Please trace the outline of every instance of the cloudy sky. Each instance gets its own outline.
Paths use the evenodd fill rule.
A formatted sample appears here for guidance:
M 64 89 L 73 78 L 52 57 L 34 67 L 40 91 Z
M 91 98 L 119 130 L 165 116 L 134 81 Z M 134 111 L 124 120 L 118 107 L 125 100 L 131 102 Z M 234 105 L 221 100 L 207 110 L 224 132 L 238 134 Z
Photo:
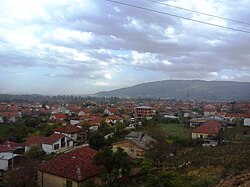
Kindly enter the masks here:
M 101 0 L 0 0 L 0 93 L 27 93 L 50 94 L 91 94 L 99 91 L 108 90 L 134 85 L 139 83 L 172 79 L 198 79 L 207 80 L 246 81 L 250 82 L 250 33 L 234 31 L 151 12 Z M 171 5 L 248 23 L 244 24 L 181 10 L 143 0 L 116 0 L 121 2 L 201 21 L 222 26 L 250 32 L 250 5 L 248 0 L 182 0 L 160 1 Z

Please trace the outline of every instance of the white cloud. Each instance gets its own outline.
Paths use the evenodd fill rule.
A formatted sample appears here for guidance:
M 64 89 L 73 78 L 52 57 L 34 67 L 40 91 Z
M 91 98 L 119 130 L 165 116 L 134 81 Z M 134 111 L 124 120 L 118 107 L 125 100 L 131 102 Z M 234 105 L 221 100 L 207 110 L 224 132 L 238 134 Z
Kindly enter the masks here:
M 63 42 L 70 43 L 74 43 L 80 41 L 78 42 L 86 43 L 90 43 L 93 38 L 93 34 L 90 32 L 83 32 L 75 30 L 71 30 L 62 28 L 57 28 L 54 30 L 52 30 L 52 32 L 45 34 L 45 39 L 53 40 L 57 40 Z
M 111 84 L 107 82 L 101 81 L 97 81 L 95 84 L 95 86 L 104 87 L 111 86 Z

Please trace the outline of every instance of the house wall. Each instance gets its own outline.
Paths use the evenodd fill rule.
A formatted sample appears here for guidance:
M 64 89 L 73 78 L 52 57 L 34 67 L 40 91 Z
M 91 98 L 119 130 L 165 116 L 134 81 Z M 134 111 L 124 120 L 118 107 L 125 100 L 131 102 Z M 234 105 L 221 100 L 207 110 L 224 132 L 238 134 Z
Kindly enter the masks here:
M 30 147 L 29 146 L 25 146 L 25 152 L 29 151 Z
M 79 184 L 75 181 L 58 176 L 44 172 L 38 170 L 37 173 L 37 180 L 38 186 L 43 187 L 66 187 L 66 182 L 67 180 L 72 181 L 72 187 L 79 187 L 79 185 L 82 186 L 86 186 L 86 182 L 87 184 L 89 179 L 94 185 L 100 186 L 102 184 L 100 178 L 98 176 L 92 177 L 82 182 L 78 185 Z
M 250 126 L 250 118 L 244 118 L 244 126 Z
M 115 151 L 119 148 L 121 148 L 132 158 L 143 158 L 145 153 L 145 151 L 137 146 L 129 142 L 123 142 L 125 143 L 117 144 L 113 145 L 113 151 Z
M 51 174 L 44 172 L 38 171 L 37 173 L 38 181 L 37 181 L 39 186 L 42 187 L 66 187 L 66 181 L 68 180 L 70 179 L 68 179 Z M 72 181 L 72 187 L 78 187 L 77 182 L 71 180 L 69 181 Z
M 66 138 L 66 142 L 70 138 L 73 139 L 74 141 L 77 141 L 77 138 L 78 138 L 78 133 L 74 133 L 74 134 L 61 133 L 61 132 L 56 131 L 54 132 L 55 134 L 62 134 L 66 136 L 65 138 Z M 71 142 L 71 144 L 69 146 L 72 146 L 73 145 L 73 142 Z M 68 136 L 69 138 L 67 138 Z M 72 145 L 71 144 L 72 144 Z
M 204 139 L 208 138 L 208 136 L 217 136 L 215 134 L 211 134 L 199 133 L 192 133 L 191 135 L 192 139 Z M 202 135 L 202 138 L 201 137 Z
M 81 122 L 80 120 L 70 120 L 70 124 L 73 125 L 75 125 Z
M 53 148 L 52 145 L 46 144 L 42 144 L 42 149 L 47 153 L 45 154 L 49 154 L 53 152 Z
M 3 123 L 3 118 L 4 117 L 0 116 L 0 123 Z
M 65 135 L 67 136 L 74 140 L 75 141 L 77 141 L 78 133 L 73 133 L 75 134 L 69 134 Z
M 215 112 L 204 111 L 204 116 L 216 115 L 215 114 Z
M 8 160 L 6 160 L 0 159 L 0 169 L 3 170 L 7 170 L 8 168 Z

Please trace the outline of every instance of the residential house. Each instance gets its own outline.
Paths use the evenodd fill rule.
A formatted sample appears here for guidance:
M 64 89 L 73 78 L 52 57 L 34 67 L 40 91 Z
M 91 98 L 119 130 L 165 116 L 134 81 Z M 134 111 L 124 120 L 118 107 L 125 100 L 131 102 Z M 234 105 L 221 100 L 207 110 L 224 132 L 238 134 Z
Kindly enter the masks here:
M 101 167 L 97 166 L 93 163 L 93 158 L 97 151 L 88 147 L 81 147 L 57 157 L 50 160 L 38 166 L 37 177 L 38 185 L 42 187 L 57 187 L 61 186 L 68 187 L 74 187 L 85 186 L 86 182 L 90 179 L 93 181 L 93 185 L 100 184 L 100 180 L 98 176 L 100 172 Z
M 70 115 L 71 114 L 69 110 L 67 108 L 63 107 L 60 107 L 58 108 L 53 111 L 52 110 L 52 114 L 65 114 Z
M 45 154 L 49 154 L 53 152 L 57 152 L 64 148 L 66 148 L 72 146 L 73 146 L 73 141 L 69 139 L 69 138 L 62 134 L 53 134 L 50 136 L 45 138 L 42 143 L 42 149 L 47 153 Z
M 112 124 L 113 125 L 117 123 L 118 122 L 124 123 L 123 122 L 123 118 L 119 116 L 115 115 L 111 115 L 113 116 L 107 116 L 105 119 L 105 123 L 108 124 Z
M 92 114 L 92 111 L 87 109 L 83 110 L 78 113 L 78 116 L 88 116 Z
M 210 137 L 214 137 L 218 136 L 221 130 L 222 130 L 222 126 L 220 122 L 214 120 L 210 120 L 206 122 L 200 126 L 194 129 L 191 133 L 191 138 L 194 139 L 206 139 Z
M 39 136 L 34 135 L 34 136 L 29 137 L 26 141 L 25 144 L 25 152 L 26 152 L 33 146 L 37 145 L 41 147 L 42 149 L 42 145 L 44 138 L 45 140 L 45 137 Z
M 16 154 L 8 152 L 3 152 L 1 153 L 0 154 L 0 171 L 5 171 L 15 166 L 13 165 L 19 163 L 20 163 L 23 158 L 23 156 L 19 154 Z
M 53 152 L 58 152 L 69 147 L 73 146 L 73 140 L 62 134 L 52 134 L 51 136 L 47 137 L 36 136 L 32 136 L 28 139 L 27 140 L 25 144 L 25 152 L 27 152 L 33 145 L 37 145 L 41 147 L 46 153 L 47 154 L 49 154 Z
M 67 118 L 67 115 L 62 113 L 58 114 L 53 114 L 50 118 L 50 120 L 61 121 L 62 121 Z
M 242 123 L 244 120 L 245 114 L 231 113 L 225 115 L 227 120 L 231 123 L 237 125 L 243 124 Z
M 24 151 L 24 145 L 20 143 L 18 143 L 11 141 L 5 141 L 4 143 L 0 144 L 0 153 L 6 152 L 13 153 L 21 153 L 21 155 Z
M 190 121 L 190 127 L 195 127 L 199 126 L 203 124 L 207 121 L 208 121 L 208 118 L 192 118 Z
M 212 105 L 206 105 L 203 110 L 204 112 L 204 116 L 208 116 L 215 115 L 217 111 L 216 112 L 216 107 Z
M 84 120 L 83 116 L 75 116 L 71 118 L 70 123 L 71 125 L 75 125 L 80 123 L 84 121 Z
M 145 133 L 143 132 L 135 131 L 133 131 L 124 138 L 127 140 L 123 141 L 117 142 L 113 144 L 112 143 L 113 151 L 115 151 L 119 148 L 121 148 L 132 158 L 143 158 L 145 154 L 146 151 L 151 149 L 152 147 L 153 149 L 153 144 L 157 141 Z
M 15 123 L 18 116 L 19 118 L 21 115 L 21 113 L 19 112 L 3 112 L 2 115 L 3 118 L 6 118 L 6 122 L 9 123 Z
M 56 134 L 62 134 L 73 140 L 75 142 L 79 139 L 83 138 L 83 129 L 72 125 L 64 125 L 66 126 L 61 126 L 55 129 L 54 132 Z
M 154 139 L 146 133 L 141 131 L 132 131 L 127 135 L 126 134 L 125 139 L 131 140 L 132 139 L 139 139 L 145 142 L 150 143 L 156 142 L 156 140 Z
M 4 171 L 9 169 L 10 167 L 14 167 L 14 164 L 15 162 L 15 166 L 20 163 L 21 160 L 22 162 L 22 155 L 21 155 L 24 151 L 24 146 L 21 144 L 9 141 L 5 141 L 4 143 L 0 144 L 0 173 Z
M 103 113 L 105 115 L 107 115 L 110 116 L 115 114 L 108 109 L 105 109 Z
M 128 139 L 123 141 L 117 142 L 112 144 L 112 148 L 114 152 L 115 151 L 119 148 L 121 148 L 132 158 L 144 158 L 144 156 L 147 150 L 150 150 L 152 147 L 152 145 L 140 140 L 141 139 Z

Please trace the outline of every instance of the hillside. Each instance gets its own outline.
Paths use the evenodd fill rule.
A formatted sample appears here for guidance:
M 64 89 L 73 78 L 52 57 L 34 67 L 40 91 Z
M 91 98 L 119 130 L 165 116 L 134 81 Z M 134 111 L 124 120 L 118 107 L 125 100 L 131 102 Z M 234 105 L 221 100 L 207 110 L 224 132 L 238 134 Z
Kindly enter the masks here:
M 158 98 L 181 99 L 206 100 L 219 101 L 229 101 L 250 100 L 250 82 L 243 82 L 221 81 L 213 81 L 191 80 L 165 80 L 163 81 L 159 81 L 140 84 L 129 87 L 114 90 L 110 91 L 105 91 L 97 93 L 96 96 L 105 97 L 115 96 L 120 97 L 130 97 L 135 98 L 139 97 L 146 98 Z

